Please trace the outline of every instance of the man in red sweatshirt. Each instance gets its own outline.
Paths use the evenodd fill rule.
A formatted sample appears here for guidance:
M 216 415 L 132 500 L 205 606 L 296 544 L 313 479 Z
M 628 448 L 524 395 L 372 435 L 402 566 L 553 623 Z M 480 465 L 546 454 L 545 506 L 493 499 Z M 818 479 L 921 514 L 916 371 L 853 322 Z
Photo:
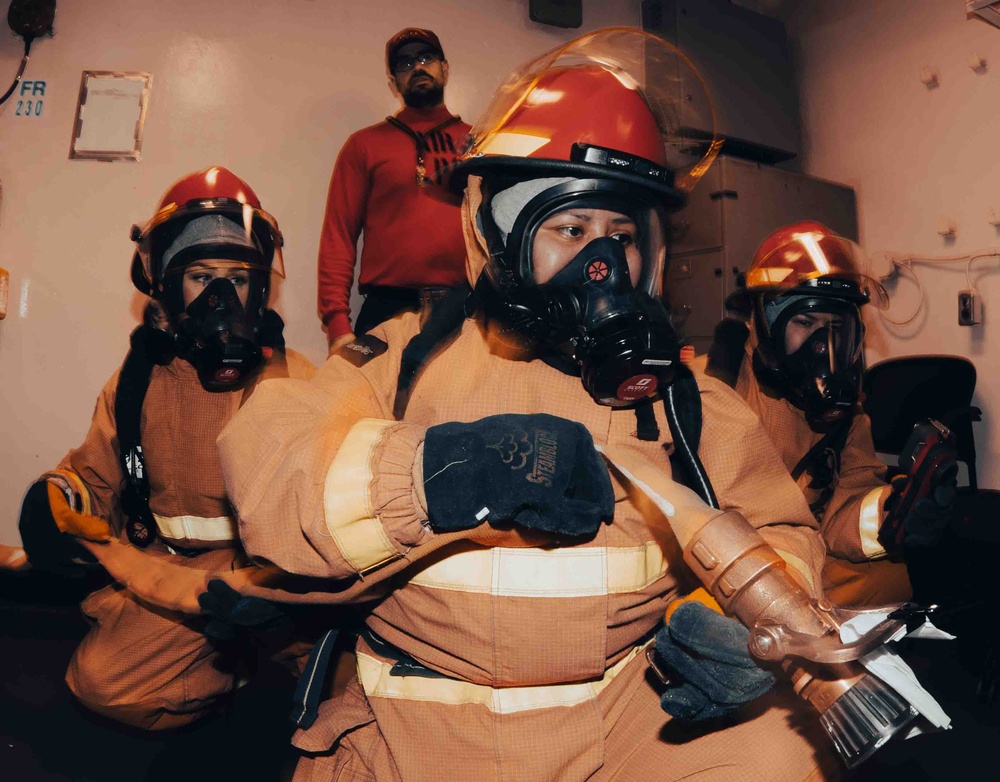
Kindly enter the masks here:
M 470 127 L 444 106 L 444 90 L 450 70 L 437 35 L 427 29 L 405 28 L 386 42 L 386 59 L 390 89 L 403 100 L 404 107 L 391 118 L 350 135 L 337 158 L 330 184 L 319 252 L 318 273 L 318 308 L 327 333 L 331 352 L 402 311 L 426 308 L 450 288 L 465 284 L 464 247 L 459 206 L 441 199 L 435 192 L 447 167 L 457 158 Z M 364 237 L 358 284 L 365 301 L 351 329 L 349 298 L 354 275 L 357 241 L 362 232 Z

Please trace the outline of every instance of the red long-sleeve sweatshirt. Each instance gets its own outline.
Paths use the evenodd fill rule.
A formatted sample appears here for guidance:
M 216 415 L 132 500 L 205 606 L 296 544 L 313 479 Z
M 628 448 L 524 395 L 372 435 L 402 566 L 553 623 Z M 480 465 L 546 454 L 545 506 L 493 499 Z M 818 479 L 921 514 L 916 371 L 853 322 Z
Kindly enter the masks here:
M 330 183 L 319 252 L 318 273 L 318 307 L 330 341 L 351 331 L 349 299 L 354 273 L 357 240 L 364 231 L 359 284 L 410 288 L 429 287 L 453 287 L 465 282 L 464 260 L 465 252 L 459 207 L 428 195 L 428 188 L 417 187 L 415 140 L 404 131 L 384 121 L 350 135 L 337 159 Z M 460 120 L 428 135 L 424 164 L 427 178 L 439 181 L 442 170 L 457 158 L 470 126 Z M 444 106 L 426 111 L 406 107 L 395 116 L 416 132 L 425 132 L 447 120 L 450 114 Z

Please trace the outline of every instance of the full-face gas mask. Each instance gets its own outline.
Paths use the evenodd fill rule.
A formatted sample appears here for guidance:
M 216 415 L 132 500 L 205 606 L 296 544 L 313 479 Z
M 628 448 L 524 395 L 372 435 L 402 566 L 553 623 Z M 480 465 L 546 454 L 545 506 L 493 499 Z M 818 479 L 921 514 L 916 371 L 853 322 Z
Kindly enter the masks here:
M 678 339 L 665 308 L 657 301 L 666 249 L 663 213 L 651 199 L 643 198 L 626 184 L 601 179 L 530 179 L 490 196 L 480 213 L 480 224 L 497 260 L 479 286 L 489 312 L 510 330 L 539 343 L 550 352 L 548 358 L 560 357 L 580 375 L 585 388 L 599 404 L 624 408 L 656 394 L 672 381 L 679 358 Z M 597 236 L 587 243 L 546 282 L 538 284 L 532 255 L 541 228 L 552 218 L 565 214 L 576 220 L 596 212 L 615 215 L 628 229 L 620 235 Z M 627 256 L 626 243 L 634 245 L 632 270 Z M 522 208 L 511 210 L 511 202 L 524 203 Z M 517 212 L 510 226 L 511 211 Z
M 174 329 L 177 353 L 197 369 L 200 382 L 207 391 L 226 391 L 241 388 L 263 361 L 260 327 L 268 290 L 267 274 L 263 269 L 261 253 L 250 236 L 223 215 L 206 215 L 188 222 L 163 254 L 164 280 L 162 300 Z M 188 306 L 184 306 L 184 276 L 200 277 L 215 276 Z M 246 306 L 241 301 L 236 286 L 229 276 L 234 276 L 246 293 Z M 220 261 L 226 276 L 216 276 Z
M 810 425 L 819 429 L 850 417 L 854 412 L 859 399 L 863 371 L 862 348 L 864 331 L 858 307 L 850 302 L 820 297 L 788 295 L 764 303 L 765 317 L 769 317 L 769 350 L 755 351 L 754 370 L 762 382 L 780 392 L 790 403 L 803 410 Z M 798 343 L 792 351 L 788 350 L 790 340 Z

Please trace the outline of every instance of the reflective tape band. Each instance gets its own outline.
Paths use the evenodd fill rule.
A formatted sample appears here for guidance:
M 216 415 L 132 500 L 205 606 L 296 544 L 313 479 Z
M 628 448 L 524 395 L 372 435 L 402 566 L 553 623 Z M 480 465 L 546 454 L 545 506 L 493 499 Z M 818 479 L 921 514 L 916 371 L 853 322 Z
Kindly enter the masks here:
M 343 556 L 356 571 L 362 572 L 400 556 L 371 506 L 370 489 L 372 478 L 372 460 L 374 448 L 387 428 L 399 426 L 398 422 L 374 419 L 363 419 L 351 428 L 340 447 L 327 473 L 324 491 L 324 512 L 327 528 Z
M 642 546 L 621 548 L 585 547 L 566 549 L 515 548 L 473 549 L 456 553 L 428 566 L 414 575 L 408 583 L 435 589 L 513 597 L 546 598 L 571 598 L 635 592 L 648 586 L 664 576 L 668 565 L 658 543 L 650 542 Z
M 495 688 L 448 678 L 391 675 L 392 662 L 384 662 L 361 652 L 357 656 L 357 666 L 359 679 L 368 697 L 432 702 L 448 705 L 479 705 L 496 714 L 507 714 L 547 708 L 572 706 L 594 700 L 644 647 L 636 647 L 629 654 L 606 671 L 601 679 L 578 683 L 520 687 Z
M 859 531 L 862 551 L 867 558 L 874 559 L 886 556 L 886 551 L 878 540 L 878 534 L 883 518 L 883 495 L 887 496 L 891 490 L 889 486 L 872 489 L 862 501 L 859 516 Z
M 89 515 L 94 515 L 90 494 L 88 488 L 81 478 L 73 470 L 58 469 L 45 473 L 42 477 L 48 480 L 54 480 L 64 489 L 63 485 L 80 500 L 80 512 Z M 67 497 L 72 507 L 76 507 L 71 498 Z
M 160 535 L 163 539 L 176 540 L 197 540 L 209 542 L 229 541 L 238 539 L 238 532 L 236 520 L 227 516 L 210 518 L 187 515 L 171 517 L 166 517 L 153 513 L 153 517 Z

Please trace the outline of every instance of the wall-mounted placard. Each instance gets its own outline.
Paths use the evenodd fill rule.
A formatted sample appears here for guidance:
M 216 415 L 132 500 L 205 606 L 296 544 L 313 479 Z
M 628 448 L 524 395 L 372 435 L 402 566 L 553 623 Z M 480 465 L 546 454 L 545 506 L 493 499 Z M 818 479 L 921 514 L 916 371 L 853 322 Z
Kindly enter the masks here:
M 70 155 L 70 159 L 85 159 L 109 161 L 124 160 L 140 161 L 141 157 L 141 143 L 147 105 L 152 78 L 151 74 L 139 72 L 83 71 Z

